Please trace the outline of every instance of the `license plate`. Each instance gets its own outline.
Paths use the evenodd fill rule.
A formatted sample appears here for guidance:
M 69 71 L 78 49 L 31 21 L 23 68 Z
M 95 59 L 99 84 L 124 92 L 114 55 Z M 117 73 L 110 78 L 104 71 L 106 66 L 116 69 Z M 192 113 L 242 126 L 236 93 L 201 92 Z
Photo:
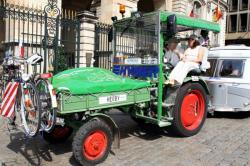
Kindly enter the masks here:
M 127 95 L 125 94 L 120 94 L 122 95 L 117 95 L 107 96 L 99 97 L 99 104 L 106 104 L 119 102 L 126 101 L 127 99 Z

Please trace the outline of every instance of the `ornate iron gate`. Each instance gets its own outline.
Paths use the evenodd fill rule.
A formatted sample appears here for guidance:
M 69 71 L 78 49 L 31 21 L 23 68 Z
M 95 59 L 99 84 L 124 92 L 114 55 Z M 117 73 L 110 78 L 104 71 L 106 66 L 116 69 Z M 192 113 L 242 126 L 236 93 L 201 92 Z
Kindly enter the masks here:
M 41 54 L 44 58 L 44 62 L 37 67 L 38 72 L 45 72 L 52 71 L 55 73 L 64 70 L 68 68 L 79 67 L 80 37 L 80 21 L 77 16 L 75 12 L 69 16 L 61 13 L 61 10 L 57 6 L 57 0 L 48 0 L 48 4 L 45 6 L 44 10 L 40 10 L 21 7 L 13 5 L 0 6 L 0 27 L 1 31 L 0 36 L 0 57 L 3 58 L 6 53 L 11 51 L 15 55 L 19 54 L 18 48 L 21 43 L 24 47 L 25 57 L 29 56 L 33 53 L 37 53 Z
M 110 70 L 112 66 L 112 44 L 113 43 L 109 42 L 108 37 L 110 31 L 112 27 L 112 25 L 101 23 L 97 23 L 95 27 L 95 48 L 94 57 L 95 61 L 94 66 L 97 67 L 108 69 Z

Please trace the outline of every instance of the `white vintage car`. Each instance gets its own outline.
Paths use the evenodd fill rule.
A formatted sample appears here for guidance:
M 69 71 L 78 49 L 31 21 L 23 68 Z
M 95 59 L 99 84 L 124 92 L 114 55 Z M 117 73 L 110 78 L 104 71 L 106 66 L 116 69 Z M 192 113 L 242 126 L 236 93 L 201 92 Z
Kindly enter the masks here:
M 220 47 L 210 49 L 208 58 L 211 65 L 211 67 L 205 74 L 204 78 L 208 84 L 209 89 L 210 93 L 210 112 L 217 111 L 229 111 L 227 112 L 234 111 L 234 112 L 241 111 L 250 111 L 250 47 L 242 46 L 238 45 L 234 45 L 230 46 Z

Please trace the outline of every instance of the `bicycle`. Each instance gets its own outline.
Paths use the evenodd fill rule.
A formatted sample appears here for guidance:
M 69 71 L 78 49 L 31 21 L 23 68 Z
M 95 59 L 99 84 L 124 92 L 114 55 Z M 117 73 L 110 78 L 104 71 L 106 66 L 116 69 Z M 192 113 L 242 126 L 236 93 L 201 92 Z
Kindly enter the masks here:
M 38 59 L 29 59 L 19 58 L 11 56 L 4 59 L 3 65 L 5 68 L 8 76 L 6 82 L 7 83 L 4 91 L 2 104 L 1 107 L 1 114 L 5 117 L 12 119 L 15 121 L 17 112 L 21 118 L 21 123 L 27 136 L 33 137 L 36 136 L 40 129 L 41 121 L 41 105 L 36 87 L 35 86 L 31 79 L 33 76 L 24 72 L 24 64 L 31 64 L 40 63 L 42 58 L 38 55 L 34 55 Z
M 39 98 L 41 102 L 41 129 L 39 130 L 43 131 L 48 132 L 48 133 L 52 131 L 56 123 L 57 103 L 56 97 L 56 93 L 53 88 L 52 83 L 51 85 L 50 79 L 52 79 L 53 75 L 52 73 L 47 73 L 43 74 L 37 73 L 36 63 L 35 63 L 31 65 L 33 66 L 33 68 L 31 80 L 35 85 L 38 91 Z M 34 56 L 34 55 L 29 58 L 29 61 L 37 61 L 35 60 L 40 57 Z M 40 62 L 44 61 L 42 60 L 44 59 L 39 59 Z

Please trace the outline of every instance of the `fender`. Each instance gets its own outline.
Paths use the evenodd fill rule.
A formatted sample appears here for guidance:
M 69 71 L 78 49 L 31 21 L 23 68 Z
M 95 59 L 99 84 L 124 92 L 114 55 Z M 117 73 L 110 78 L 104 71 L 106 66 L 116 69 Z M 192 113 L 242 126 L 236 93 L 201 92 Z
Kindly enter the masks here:
M 202 78 L 197 76 L 192 76 L 194 77 L 188 77 L 184 80 L 183 85 L 184 85 L 191 82 L 197 82 L 201 84 L 204 88 L 208 96 L 209 95 L 210 95 L 209 89 L 207 84 Z
M 114 136 L 113 134 L 114 144 L 114 148 L 119 149 L 120 147 L 120 131 L 118 126 L 111 117 L 105 114 L 101 113 L 93 113 L 95 114 L 91 114 L 88 120 L 89 121 L 94 119 L 101 120 L 102 120 L 107 123 L 109 127 L 113 130 Z

